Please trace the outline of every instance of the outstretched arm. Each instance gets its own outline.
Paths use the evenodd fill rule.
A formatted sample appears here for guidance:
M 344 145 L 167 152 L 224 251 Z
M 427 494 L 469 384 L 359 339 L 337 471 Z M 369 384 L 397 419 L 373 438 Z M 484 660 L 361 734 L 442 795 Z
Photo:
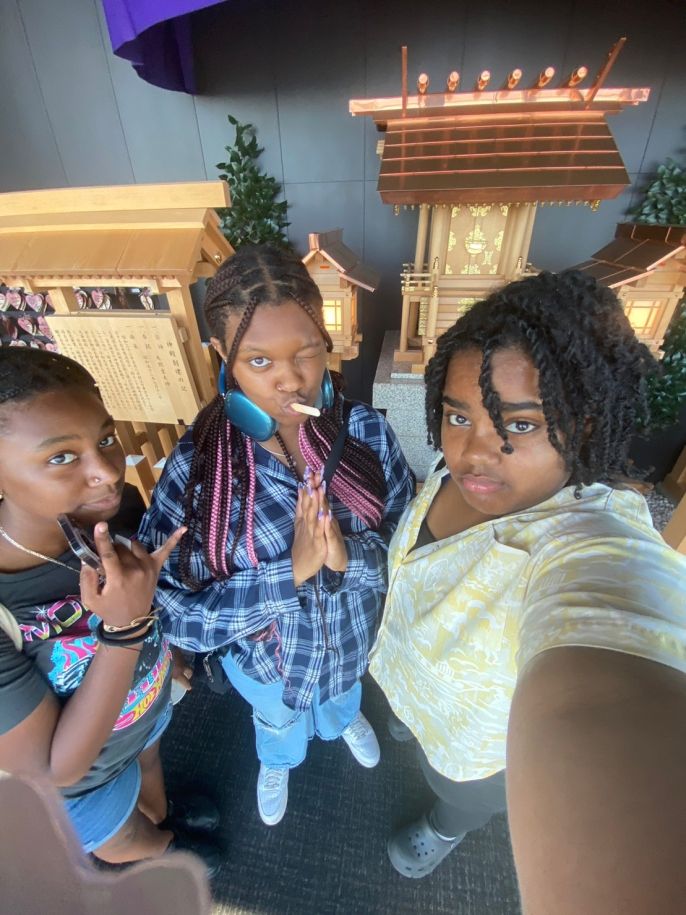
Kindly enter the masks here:
M 686 724 L 686 675 L 659 663 L 604 649 L 566 647 L 547 650 L 531 660 L 520 677 L 511 711 L 508 735 L 507 778 L 508 805 L 513 848 L 525 915 L 674 915 L 684 911 L 686 896 Z

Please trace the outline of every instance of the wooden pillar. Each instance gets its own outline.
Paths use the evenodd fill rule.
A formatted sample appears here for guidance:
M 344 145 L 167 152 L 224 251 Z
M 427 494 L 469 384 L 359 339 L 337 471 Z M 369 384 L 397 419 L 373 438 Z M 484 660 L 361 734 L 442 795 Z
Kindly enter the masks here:
M 402 310 L 400 336 L 398 353 L 403 353 L 407 352 L 408 346 L 408 328 L 410 304 L 409 301 L 409 293 L 405 293 L 403 296 L 402 305 Z
M 142 455 L 138 454 L 139 455 L 127 456 L 125 472 L 125 478 L 126 482 L 136 487 L 141 495 L 146 506 L 150 505 L 152 491 L 156 482 L 152 472 L 152 468 L 147 458 Z
M 75 294 L 72 288 L 66 287 L 57 287 L 49 289 L 50 300 L 55 312 L 59 314 L 63 314 L 78 313 L 79 309 Z
M 177 323 L 186 331 L 187 337 L 185 343 L 187 356 L 199 396 L 204 407 L 215 396 L 204 355 L 202 343 L 198 329 L 189 288 L 184 285 L 179 288 L 168 288 L 163 290 L 167 297 L 172 315 L 177 319 Z
M 419 273 L 423 272 L 426 254 L 426 245 L 429 223 L 429 218 L 430 208 L 428 204 L 420 204 L 416 245 L 414 261 L 414 272 Z
M 505 235 L 501 255 L 499 272 L 509 281 L 515 278 L 518 260 L 521 254 L 526 232 L 528 227 L 528 216 L 527 205 L 519 205 L 511 208 L 507 218 Z
M 125 421 L 119 421 L 115 423 L 117 435 L 126 455 L 133 455 L 140 454 L 139 434 L 134 430 L 132 423 Z
M 451 215 L 451 208 L 443 205 L 437 205 L 432 208 L 431 232 L 429 244 L 429 258 L 430 270 L 434 272 L 434 263 L 438 258 L 438 273 L 442 275 L 445 271 L 448 239 Z
M 526 218 L 522 240 L 519 254 L 522 258 L 522 270 L 524 270 L 528 261 L 528 257 L 534 225 L 536 213 L 536 207 L 530 203 L 525 204 L 526 212 Z

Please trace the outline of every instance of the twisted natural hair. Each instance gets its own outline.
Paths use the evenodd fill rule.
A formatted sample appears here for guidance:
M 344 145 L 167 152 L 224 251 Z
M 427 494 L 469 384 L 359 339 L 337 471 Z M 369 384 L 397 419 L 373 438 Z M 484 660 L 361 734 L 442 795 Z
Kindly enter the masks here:
M 250 562 L 257 567 L 253 533 L 255 486 L 253 442 L 226 419 L 223 397 L 217 396 L 197 417 L 193 432 L 194 451 L 183 500 L 184 522 L 188 529 L 181 542 L 179 565 L 180 576 L 188 588 L 197 589 L 203 586 L 191 574 L 191 557 L 196 535 L 200 535 L 206 564 L 215 580 L 226 580 L 232 573 L 236 548 L 244 533 Z M 322 319 L 322 300 L 318 288 L 297 255 L 269 245 L 242 246 L 235 255 L 224 263 L 208 284 L 204 304 L 204 313 L 212 335 L 220 340 L 225 341 L 229 315 L 241 315 L 226 361 L 227 390 L 234 387 L 233 366 L 240 343 L 257 308 L 264 305 L 277 306 L 289 301 L 297 303 L 313 321 L 331 352 L 333 345 Z M 384 473 L 379 459 L 369 446 L 349 435 L 346 439 L 342 456 L 328 490 L 370 527 L 377 528 L 381 520 L 386 490 Z M 299 431 L 299 447 L 314 472 L 322 468 L 340 429 L 342 418 L 342 376 L 332 371 L 335 394 L 333 407 L 303 424 Z M 239 515 L 234 531 L 229 529 L 231 503 L 235 495 L 239 500 Z
M 21 402 L 26 402 L 41 394 L 72 388 L 83 388 L 91 390 L 100 396 L 95 380 L 80 364 L 65 356 L 45 350 L 21 347 L 4 347 L 0 348 L 0 407 L 9 404 L 15 405 Z M 0 410 L 0 435 L 5 431 L 8 410 Z
M 511 283 L 476 304 L 439 338 L 435 355 L 428 364 L 425 374 L 428 443 L 440 449 L 443 393 L 449 362 L 458 351 L 475 348 L 483 353 L 479 380 L 483 403 L 504 443 L 501 450 L 507 454 L 513 451 L 501 414 L 501 401 L 492 383 L 492 357 L 500 349 L 514 347 L 528 356 L 539 373 L 539 389 L 550 443 L 563 457 L 578 496 L 582 485 L 602 480 L 610 482 L 633 475 L 627 459 L 632 436 L 648 417 L 645 376 L 657 370 L 657 364 L 647 347 L 638 340 L 615 294 L 587 275 L 573 269 L 558 274 L 546 273 Z

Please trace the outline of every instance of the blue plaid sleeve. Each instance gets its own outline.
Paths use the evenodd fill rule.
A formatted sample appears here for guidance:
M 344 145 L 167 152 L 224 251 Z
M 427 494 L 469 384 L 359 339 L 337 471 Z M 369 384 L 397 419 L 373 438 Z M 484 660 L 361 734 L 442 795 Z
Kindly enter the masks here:
M 302 604 L 294 583 L 290 553 L 258 564 L 258 568 L 236 570 L 227 581 L 214 581 L 204 563 L 199 542 L 191 555 L 191 573 L 205 585 L 199 591 L 190 591 L 180 580 L 178 572 L 179 548 L 173 552 L 162 569 L 156 594 L 163 629 L 172 643 L 194 652 L 210 650 L 262 630 L 284 615 L 302 612 Z M 144 517 L 139 532 L 139 540 L 149 549 L 156 549 L 183 523 L 182 499 L 190 467 L 193 445 L 188 432 L 167 461 L 162 476 L 155 489 L 151 505 Z
M 364 407 L 364 412 L 357 407 L 350 415 L 350 433 L 367 444 L 379 457 L 383 467 L 387 490 L 382 523 L 378 531 L 365 530 L 343 536 L 349 560 L 346 571 L 335 585 L 348 591 L 368 589 L 385 592 L 387 584 L 387 559 L 388 545 L 404 510 L 414 496 L 415 478 L 403 454 L 394 432 L 383 416 L 375 410 Z M 329 578 L 329 586 L 335 583 Z

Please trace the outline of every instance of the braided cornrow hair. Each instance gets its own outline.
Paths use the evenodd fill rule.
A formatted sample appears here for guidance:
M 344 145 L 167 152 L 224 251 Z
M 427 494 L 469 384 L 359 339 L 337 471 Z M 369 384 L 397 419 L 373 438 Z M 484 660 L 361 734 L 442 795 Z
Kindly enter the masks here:
M 253 535 L 255 482 L 253 442 L 227 421 L 222 396 L 217 396 L 198 416 L 193 429 L 194 452 L 183 499 L 184 523 L 188 529 L 180 543 L 179 575 L 189 589 L 199 589 L 203 585 L 191 575 L 191 555 L 196 536 L 200 536 L 206 564 L 215 580 L 225 580 L 231 576 L 236 547 L 244 534 L 251 563 L 257 566 Z M 235 255 L 224 263 L 208 284 L 204 305 L 204 313 L 212 335 L 221 340 L 225 340 L 228 316 L 242 314 L 226 360 L 227 390 L 235 385 L 232 371 L 239 345 L 256 309 L 262 305 L 277 306 L 290 300 L 298 304 L 318 327 L 330 353 L 333 345 L 322 319 L 322 300 L 318 288 L 297 255 L 269 245 L 242 246 Z M 385 477 L 379 458 L 368 445 L 348 434 L 339 464 L 328 489 L 369 527 L 377 528 L 381 521 L 386 491 Z M 333 406 L 316 418 L 310 418 L 299 429 L 299 445 L 303 455 L 314 471 L 321 469 L 339 432 L 342 420 L 342 375 L 331 372 L 335 393 Z M 230 510 L 233 497 L 239 498 L 239 515 L 235 530 L 229 531 Z
M 82 366 L 68 357 L 45 350 L 20 347 L 0 347 L 0 407 L 29 401 L 38 395 L 68 388 L 84 388 L 92 391 L 100 396 L 95 380 Z M 0 409 L 0 435 L 4 430 L 7 412 Z
M 584 273 L 572 270 L 556 274 L 547 272 L 509 284 L 476 304 L 439 338 L 435 355 L 428 364 L 425 374 L 428 443 L 441 449 L 442 400 L 448 366 L 453 355 L 461 350 L 476 349 L 482 351 L 482 365 L 479 380 L 483 402 L 500 437 L 506 454 L 513 450 L 503 423 L 500 400 L 492 382 L 492 356 L 498 350 L 514 346 L 530 357 L 539 374 L 539 386 L 549 441 L 565 461 L 570 474 L 569 483 L 578 488 L 600 480 L 611 482 L 633 475 L 627 456 L 633 434 L 648 421 L 645 377 L 657 370 L 657 364 L 647 347 L 638 340 L 615 294 Z

